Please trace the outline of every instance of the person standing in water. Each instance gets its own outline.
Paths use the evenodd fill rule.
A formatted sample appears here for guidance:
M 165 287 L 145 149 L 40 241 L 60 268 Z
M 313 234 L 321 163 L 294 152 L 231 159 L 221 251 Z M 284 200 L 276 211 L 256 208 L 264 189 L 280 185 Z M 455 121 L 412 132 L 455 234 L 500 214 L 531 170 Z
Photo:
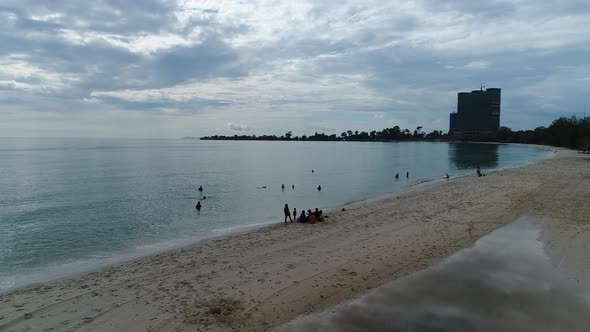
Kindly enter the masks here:
M 321 191 L 322 188 L 320 184 L 317 188 L 318 191 Z
M 293 184 L 292 187 L 293 191 L 295 187 Z
M 283 183 L 281 187 L 282 189 L 283 192 L 285 188 L 285 186 Z
M 406 178 L 409 178 L 409 170 L 406 174 Z
M 201 203 L 202 202 L 198 201 L 195 207 L 197 210 L 198 211 L 200 211 L 201 207 Z
M 288 204 L 285 204 L 284 211 L 285 217 L 285 221 L 283 222 L 287 223 L 287 218 L 289 218 L 290 222 L 293 223 L 293 221 L 291 215 L 290 208 L 289 210 Z
M 198 191 L 202 192 L 203 191 L 203 187 L 201 185 L 198 189 Z
M 399 173 L 396 173 L 395 178 L 395 179 L 399 179 Z

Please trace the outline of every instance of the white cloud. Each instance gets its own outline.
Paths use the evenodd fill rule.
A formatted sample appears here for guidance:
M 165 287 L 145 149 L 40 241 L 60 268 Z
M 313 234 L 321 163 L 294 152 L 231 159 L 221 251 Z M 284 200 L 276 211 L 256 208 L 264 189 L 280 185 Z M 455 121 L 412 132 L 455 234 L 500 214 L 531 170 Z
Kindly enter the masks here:
M 236 131 L 249 130 L 249 127 L 246 125 L 234 123 L 227 123 L 227 127 L 232 130 Z
M 177 118 L 190 119 L 195 128 L 226 128 L 226 124 L 248 123 L 251 128 L 276 128 L 285 123 L 294 128 L 305 128 L 309 122 L 339 130 L 364 126 L 382 126 L 387 120 L 409 125 L 422 124 L 427 129 L 445 129 L 448 114 L 456 105 L 456 92 L 481 85 L 503 87 L 504 110 L 518 109 L 519 114 L 529 114 L 529 121 L 547 121 L 535 113 L 541 100 L 546 111 L 570 109 L 587 95 L 590 35 L 590 7 L 573 0 L 542 2 L 530 0 L 473 2 L 469 1 L 442 2 L 429 0 L 383 2 L 376 0 L 335 2 L 255 0 L 244 2 L 225 0 L 205 0 L 166 2 L 91 3 L 80 5 L 55 1 L 51 6 L 8 0 L 0 11 L 0 40 L 4 52 L 0 57 L 0 98 L 15 100 L 16 105 L 0 105 L 0 111 L 8 107 L 26 110 L 51 108 L 56 112 L 84 107 L 96 112 L 107 112 L 115 122 L 117 112 L 134 112 L 134 116 L 152 119 L 154 115 L 168 127 L 155 132 L 176 135 Z M 508 116 L 509 121 L 522 121 L 526 117 Z M 562 65 L 573 65 L 570 70 L 561 69 Z M 40 121 L 35 127 L 50 125 Z

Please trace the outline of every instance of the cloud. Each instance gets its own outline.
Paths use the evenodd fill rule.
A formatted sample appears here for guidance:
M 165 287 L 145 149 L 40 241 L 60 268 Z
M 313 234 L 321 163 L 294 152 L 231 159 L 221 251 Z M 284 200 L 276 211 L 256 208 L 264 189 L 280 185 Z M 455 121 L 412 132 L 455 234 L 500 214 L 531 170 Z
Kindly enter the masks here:
M 0 97 L 11 102 L 0 105 L 0 117 L 8 106 L 26 111 L 71 113 L 92 100 L 92 111 L 101 112 L 115 110 L 144 112 L 146 119 L 154 112 L 193 117 L 199 125 L 191 135 L 204 134 L 231 121 L 260 123 L 255 128 L 271 128 L 306 127 L 307 123 L 320 121 L 325 128 L 370 130 L 382 128 L 385 119 L 403 124 L 410 122 L 422 124 L 426 130 L 445 129 L 448 113 L 456 107 L 456 92 L 485 85 L 503 88 L 503 124 L 516 129 L 535 127 L 568 110 L 576 109 L 587 93 L 583 84 L 567 84 L 572 75 L 583 82 L 590 49 L 590 5 L 576 0 L 557 1 L 550 3 L 527 0 L 512 2 L 493 0 L 484 3 L 462 0 L 449 3 L 430 0 L 382 2 L 377 0 L 328 2 L 255 0 L 247 2 L 197 1 L 163 1 L 70 3 L 62 0 L 47 2 L 6 0 L 0 6 Z M 49 130 L 48 123 L 31 120 L 30 131 Z M 170 127 L 157 132 L 174 138 L 179 131 Z M 583 71 L 563 70 L 562 65 L 575 65 Z M 545 113 L 537 114 L 539 100 L 544 100 Z
M 241 124 L 231 123 L 227 123 L 227 127 L 232 130 L 236 131 L 249 130 L 249 127 L 245 125 Z

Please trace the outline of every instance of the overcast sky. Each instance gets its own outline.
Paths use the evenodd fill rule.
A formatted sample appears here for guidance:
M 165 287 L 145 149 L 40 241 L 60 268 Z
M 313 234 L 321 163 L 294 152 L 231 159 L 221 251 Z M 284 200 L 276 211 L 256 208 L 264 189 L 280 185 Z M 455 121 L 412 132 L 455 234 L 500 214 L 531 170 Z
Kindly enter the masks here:
M 177 137 L 215 134 L 306 133 L 380 129 L 398 124 L 402 127 L 448 130 L 448 113 L 456 109 L 457 92 L 473 90 L 482 85 L 502 88 L 502 125 L 517 129 L 526 129 L 549 124 L 557 115 L 583 115 L 585 103 L 590 115 L 590 0 L 540 1 L 536 0 L 486 1 L 461 0 L 387 1 L 265 1 L 206 1 L 51 1 L 1 0 L 0 5 L 0 137 Z

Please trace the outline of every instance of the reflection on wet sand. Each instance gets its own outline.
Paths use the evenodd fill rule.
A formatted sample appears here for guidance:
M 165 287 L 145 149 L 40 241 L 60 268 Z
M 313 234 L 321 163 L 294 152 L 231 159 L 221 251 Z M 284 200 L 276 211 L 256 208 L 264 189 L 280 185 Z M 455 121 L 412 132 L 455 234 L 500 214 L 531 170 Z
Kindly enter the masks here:
M 513 223 L 495 231 L 475 243 L 474 247 L 463 250 L 437 265 L 408 277 L 376 289 L 357 300 L 341 304 L 322 313 L 297 319 L 279 329 L 281 331 L 590 331 L 590 286 L 577 281 L 555 267 L 543 250 L 543 243 L 538 240 L 541 231 L 522 217 Z

